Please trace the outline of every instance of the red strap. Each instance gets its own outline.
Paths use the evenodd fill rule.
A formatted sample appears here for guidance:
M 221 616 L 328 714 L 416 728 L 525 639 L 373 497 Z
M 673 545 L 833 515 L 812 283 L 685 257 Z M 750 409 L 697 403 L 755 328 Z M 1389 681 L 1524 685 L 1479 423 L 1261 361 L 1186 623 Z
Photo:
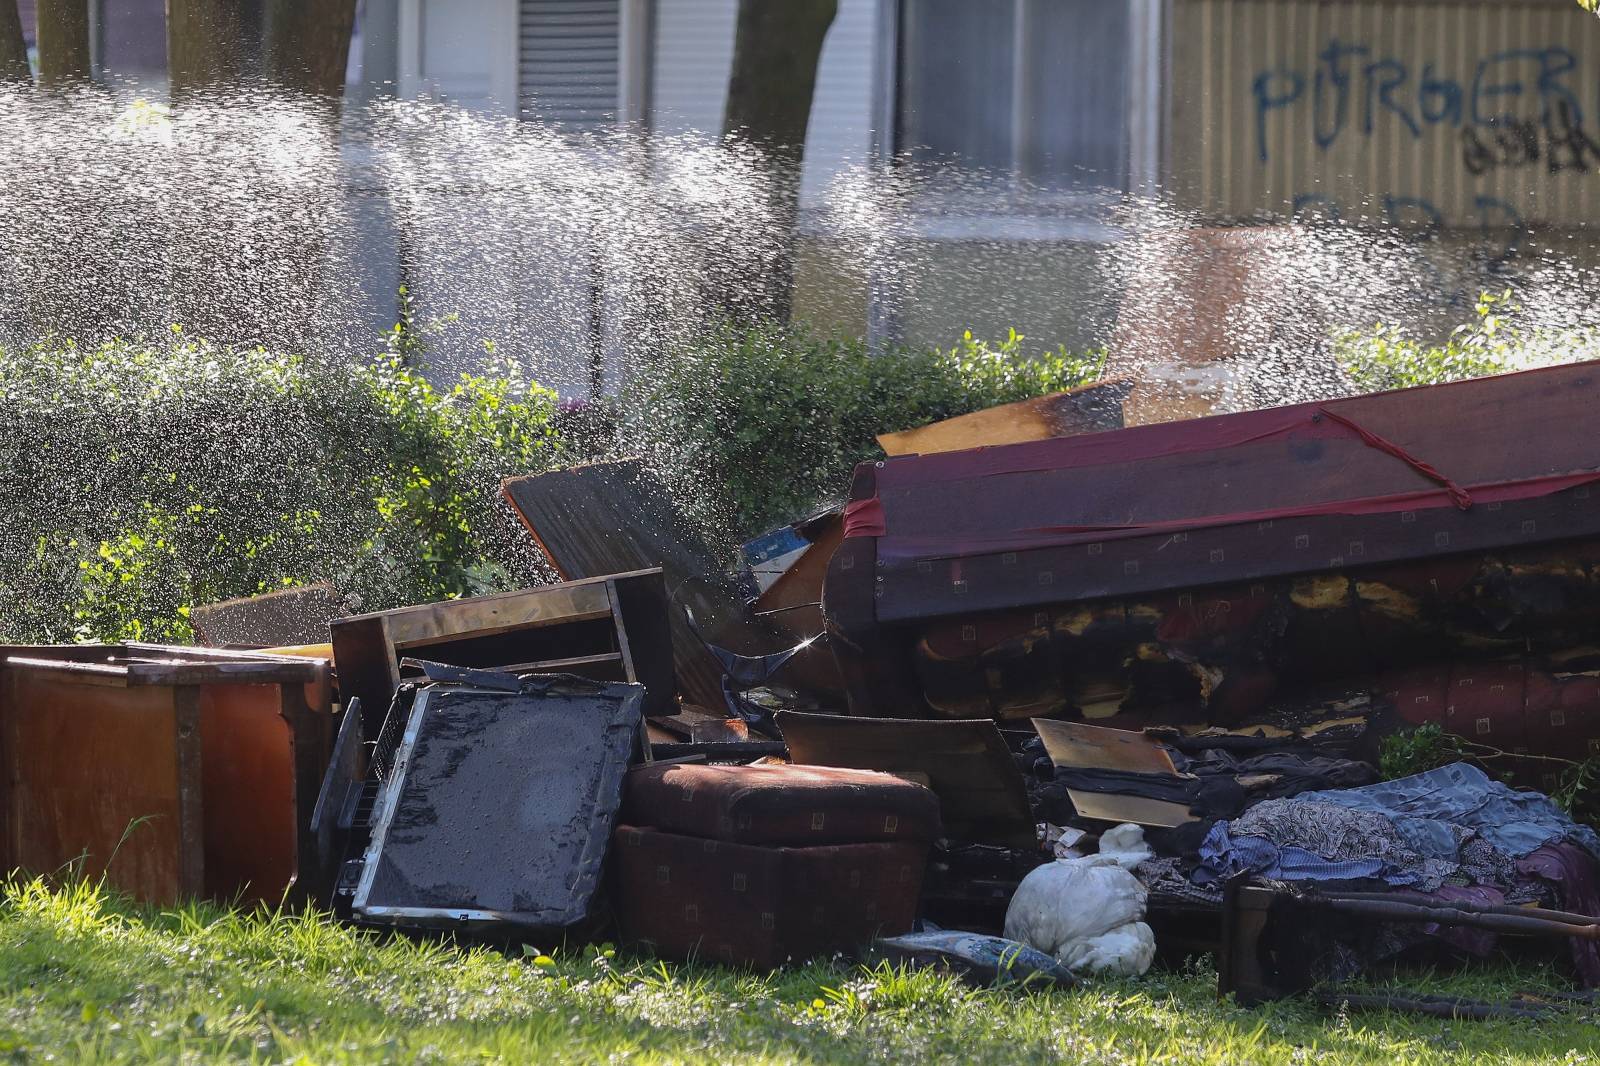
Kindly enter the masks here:
M 844 537 L 861 536 L 880 537 L 886 534 L 885 516 L 881 500 L 876 496 L 864 500 L 852 501 L 846 505 L 844 512 Z
M 1365 444 L 1398 458 L 1420 473 L 1445 489 L 1456 506 L 1464 511 L 1469 509 L 1473 503 L 1471 495 L 1451 479 L 1429 464 L 1412 455 L 1396 444 L 1367 430 L 1353 421 L 1334 412 L 1322 406 L 1318 413 L 1355 432 Z

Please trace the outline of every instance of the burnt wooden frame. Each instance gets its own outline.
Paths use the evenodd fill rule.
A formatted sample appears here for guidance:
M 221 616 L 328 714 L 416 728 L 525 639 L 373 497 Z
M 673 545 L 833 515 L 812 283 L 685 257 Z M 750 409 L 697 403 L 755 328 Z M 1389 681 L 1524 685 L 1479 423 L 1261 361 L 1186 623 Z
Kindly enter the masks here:
M 360 699 L 366 738 L 375 739 L 401 680 L 401 658 L 430 659 L 430 646 L 582 622 L 611 621 L 618 650 L 562 659 L 494 664 L 497 668 L 521 672 L 576 672 L 616 664 L 626 681 L 643 684 L 647 691 L 644 708 L 647 717 L 676 714 L 671 636 L 667 622 L 665 590 L 660 568 L 637 571 L 486 596 L 408 607 L 350 617 L 332 624 L 332 641 L 342 700 Z
M 886 521 L 916 526 L 900 533 L 940 536 L 939 515 L 992 515 L 1007 516 L 1021 533 L 1042 525 L 1077 526 L 1093 513 L 1093 489 L 1115 488 L 1130 501 L 1129 480 L 1161 473 L 1142 493 L 1176 493 L 1191 511 L 1151 508 L 1158 519 L 1193 519 L 1191 525 L 1141 532 L 1109 531 L 1102 540 L 1079 534 L 1053 546 L 998 549 L 989 529 L 946 539 L 941 550 L 880 552 L 879 537 L 848 536 L 833 556 L 824 585 L 824 618 L 854 714 L 909 717 L 928 713 L 912 662 L 914 636 L 922 624 L 992 612 L 1216 586 L 1325 571 L 1360 573 L 1367 568 L 1443 556 L 1511 550 L 1600 535 L 1600 465 L 1591 440 L 1600 366 L 1590 362 L 1249 414 L 1216 416 L 1187 424 L 1143 427 L 1064 440 L 863 463 L 855 470 L 849 498 L 858 503 L 879 498 L 881 471 L 921 462 L 932 471 L 960 471 L 960 483 L 900 482 Z M 1278 425 L 1297 412 L 1312 425 L 1327 417 L 1347 418 L 1457 475 L 1466 485 L 1569 478 L 1569 488 L 1519 499 L 1360 513 L 1320 513 L 1317 506 L 1364 492 L 1395 493 L 1438 488 L 1393 451 L 1285 447 L 1226 473 L 1233 484 L 1272 488 L 1249 497 L 1270 508 L 1277 494 L 1308 513 L 1260 520 L 1205 519 L 1207 481 L 1233 457 L 1227 428 L 1264 418 Z M 1200 435 L 1206 442 L 1186 449 L 1146 451 L 1141 460 L 1116 459 L 1111 441 L 1134 445 L 1178 434 Z M 1038 480 L 1058 469 L 1069 472 L 1052 491 L 1088 493 L 1085 508 L 1041 508 L 1035 504 L 1052 484 Z M 1098 448 L 1103 457 L 1075 465 L 1073 455 Z M 1097 466 L 1107 471 L 1099 483 L 1081 473 Z M 989 477 L 984 471 L 1029 477 Z

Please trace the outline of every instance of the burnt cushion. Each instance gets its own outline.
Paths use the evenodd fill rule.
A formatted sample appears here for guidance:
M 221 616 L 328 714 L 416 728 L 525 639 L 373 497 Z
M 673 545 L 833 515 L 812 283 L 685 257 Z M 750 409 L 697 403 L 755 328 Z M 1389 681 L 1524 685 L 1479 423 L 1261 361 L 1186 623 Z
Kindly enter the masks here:
M 879 843 L 795 848 L 754 846 L 673 834 L 647 828 L 618 826 L 612 853 L 618 919 L 624 939 L 649 945 L 662 957 L 690 958 L 767 968 L 862 947 L 877 937 L 911 930 L 929 850 L 925 843 Z
M 939 802 L 928 788 L 881 772 L 814 766 L 729 766 L 680 764 L 639 767 L 628 774 L 621 821 L 691 836 L 751 844 L 804 846 L 904 840 L 927 843 L 940 835 Z

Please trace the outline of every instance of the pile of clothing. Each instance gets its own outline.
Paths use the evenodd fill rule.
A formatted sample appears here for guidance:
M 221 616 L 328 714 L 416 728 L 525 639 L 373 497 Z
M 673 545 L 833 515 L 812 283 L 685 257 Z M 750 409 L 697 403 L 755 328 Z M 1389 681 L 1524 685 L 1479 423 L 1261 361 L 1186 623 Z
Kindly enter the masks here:
M 1513 790 L 1468 763 L 1456 763 L 1409 777 L 1345 790 L 1312 791 L 1256 804 L 1235 819 L 1214 822 L 1199 847 L 1198 863 L 1186 872 L 1189 883 L 1204 890 L 1243 873 L 1271 880 L 1325 883 L 1374 882 L 1441 900 L 1490 904 L 1536 903 L 1587 914 L 1600 914 L 1600 837 L 1591 828 L 1576 823 L 1542 793 Z M 1574 963 L 1587 986 L 1600 985 L 1600 951 L 1593 941 L 1572 939 Z M 1139 869 L 1148 882 L 1171 884 L 1182 873 L 1180 863 L 1158 860 Z M 1455 945 L 1483 955 L 1493 947 L 1493 937 L 1480 932 L 1449 935 Z

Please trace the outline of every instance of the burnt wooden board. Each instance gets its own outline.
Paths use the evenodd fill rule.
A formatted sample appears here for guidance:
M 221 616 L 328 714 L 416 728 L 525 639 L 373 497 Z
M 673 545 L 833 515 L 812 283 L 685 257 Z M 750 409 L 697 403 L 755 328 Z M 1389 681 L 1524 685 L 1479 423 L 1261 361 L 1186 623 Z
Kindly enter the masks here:
M 1033 724 L 1055 766 L 1083 769 L 1102 769 L 1179 776 L 1166 749 L 1143 732 L 1050 719 L 1034 719 Z
M 742 599 L 711 547 L 690 529 L 673 506 L 662 485 L 635 459 L 591 464 L 505 481 L 502 491 L 556 570 L 569 581 L 659 566 L 663 571 L 671 606 L 671 636 L 678 686 L 686 700 L 707 707 L 722 707 L 721 670 L 695 634 L 683 612 L 688 607 L 711 639 L 719 639 L 719 631 L 745 617 Z
M 202 644 L 220 647 L 270 647 L 309 645 L 327 641 L 331 622 L 349 613 L 337 591 L 325 582 L 280 590 L 253 597 L 236 599 L 195 607 L 189 616 L 197 639 Z
M 1035 847 L 1037 838 L 1023 779 L 995 722 L 987 720 L 917 720 L 852 717 L 781 712 L 775 717 L 793 762 L 800 765 L 833 766 L 916 776 L 940 797 L 943 826 L 951 839 L 1021 848 Z
M 407 607 L 344 618 L 332 625 L 333 645 L 343 699 L 360 699 L 368 739 L 375 738 L 402 678 L 400 661 L 406 657 L 471 668 L 495 668 L 523 672 L 572 672 L 604 681 L 636 681 L 647 687 L 646 714 L 675 714 L 672 644 L 668 637 L 669 611 L 660 570 L 651 569 L 480 597 Z
M 877 441 L 887 455 L 928 454 L 1015 443 L 1123 428 L 1122 404 L 1133 384 L 1127 380 L 1115 379 L 1086 385 L 1075 389 L 985 409 L 913 429 L 878 435 Z

